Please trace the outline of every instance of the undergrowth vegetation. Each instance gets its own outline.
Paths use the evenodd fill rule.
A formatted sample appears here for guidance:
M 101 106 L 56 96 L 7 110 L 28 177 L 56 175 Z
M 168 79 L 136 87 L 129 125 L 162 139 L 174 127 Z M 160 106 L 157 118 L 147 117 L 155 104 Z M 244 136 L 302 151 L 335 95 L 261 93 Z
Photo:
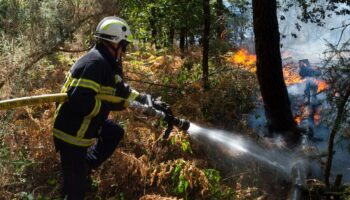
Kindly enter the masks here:
M 174 115 L 200 125 L 235 132 L 253 140 L 257 137 L 248 126 L 248 115 L 256 104 L 261 104 L 260 97 L 254 99 L 258 90 L 258 84 L 256 78 L 256 55 L 249 55 L 248 49 L 253 42 L 251 37 L 253 28 L 250 3 L 246 1 L 172 0 L 147 1 L 133 0 L 126 1 L 114 0 L 71 0 L 67 1 L 53 0 L 0 0 L 0 100 L 18 97 L 58 93 L 68 71 L 78 58 L 85 54 L 93 46 L 95 27 L 103 17 L 115 15 L 127 20 L 134 35 L 135 41 L 123 60 L 124 70 L 126 82 L 138 91 L 145 92 L 170 104 Z M 290 185 L 278 172 L 265 166 L 250 158 L 239 159 L 233 152 L 228 152 L 218 144 L 201 143 L 179 129 L 174 129 L 167 140 L 161 139 L 166 127 L 165 122 L 138 114 L 128 109 L 120 112 L 114 112 L 108 117 L 122 125 L 125 130 L 125 135 L 114 154 L 97 170 L 92 172 L 92 187 L 86 199 L 149 200 L 165 200 L 182 199 L 189 200 L 206 199 L 210 200 L 233 199 L 285 199 Z M 57 105 L 53 103 L 5 110 L 0 110 L 0 200 L 5 199 L 42 200 L 59 199 L 62 185 L 62 177 L 58 155 L 53 144 L 52 131 L 53 116 Z M 341 85 L 338 95 L 347 90 L 342 89 L 347 80 L 349 61 L 346 53 L 340 64 L 345 68 L 333 74 L 338 66 L 331 67 L 329 77 L 337 85 Z M 299 74 L 291 68 L 283 67 L 287 85 L 299 80 L 292 74 Z M 301 5 L 307 15 L 298 17 L 301 21 L 309 20 L 307 16 L 314 16 L 307 12 L 311 5 Z M 334 58 L 340 52 L 331 45 L 330 58 Z M 341 0 L 335 0 L 328 9 L 335 11 L 335 2 L 345 2 Z M 313 192 L 320 184 L 316 183 L 314 188 L 308 189 L 311 197 Z M 333 94 L 335 106 L 341 96 Z M 287 2 L 285 11 L 295 4 Z M 349 140 L 350 134 L 347 130 L 343 137 Z M 275 9 L 265 9 L 263 13 L 268 14 Z M 315 7 L 312 12 L 325 12 Z M 350 24 L 344 23 L 342 32 L 347 28 Z M 344 112 L 348 118 L 348 102 Z M 266 144 L 263 148 L 273 148 Z M 349 53 L 348 48 L 341 50 Z M 346 14 L 345 8 L 340 14 Z M 245 49 L 236 49 L 247 45 Z M 349 92 L 344 96 L 349 99 Z M 274 109 L 278 112 L 283 113 L 280 109 Z M 297 29 L 301 26 L 296 23 Z
M 88 195 L 90 199 L 153 199 L 169 197 L 174 197 L 186 199 L 240 199 L 240 195 L 248 193 L 247 198 L 255 198 L 263 192 L 251 192 L 252 188 L 251 183 L 241 186 L 238 182 L 244 180 L 243 176 L 234 176 L 228 181 L 223 182 L 224 174 L 210 162 L 210 155 L 203 155 L 204 151 L 194 144 L 187 134 L 175 128 L 167 141 L 162 140 L 161 136 L 165 128 L 162 122 L 135 114 L 130 109 L 125 111 L 113 113 L 110 117 L 122 124 L 126 131 L 124 138 L 113 156 L 98 170 L 93 173 L 93 185 L 95 190 Z M 223 59 L 219 62 L 211 60 L 210 67 L 210 81 L 211 89 L 206 91 L 200 88 L 200 53 L 195 50 L 183 60 L 177 52 L 158 52 L 149 48 L 147 52 L 135 51 L 127 55 L 124 66 L 128 82 L 139 91 L 144 91 L 163 98 L 163 100 L 170 103 L 176 115 L 207 126 L 225 127 L 227 129 L 247 128 L 247 121 L 244 116 L 253 106 L 251 98 L 252 94 L 256 88 L 256 81 L 253 74 L 234 66 Z M 61 178 L 59 161 L 52 141 L 51 130 L 52 119 L 55 105 L 51 104 L 46 104 L 41 106 L 25 107 L 1 111 L 0 116 L 1 127 L 0 132 L 0 196 L 4 199 L 54 199 L 59 197 Z M 71 54 L 63 53 L 57 53 L 47 57 L 37 64 L 34 69 L 27 72 L 25 84 L 17 85 L 19 92 L 13 92 L 11 84 L 1 88 L 2 98 L 51 93 L 58 92 L 66 72 L 74 62 L 82 53 Z M 228 171 L 239 173 L 238 169 Z

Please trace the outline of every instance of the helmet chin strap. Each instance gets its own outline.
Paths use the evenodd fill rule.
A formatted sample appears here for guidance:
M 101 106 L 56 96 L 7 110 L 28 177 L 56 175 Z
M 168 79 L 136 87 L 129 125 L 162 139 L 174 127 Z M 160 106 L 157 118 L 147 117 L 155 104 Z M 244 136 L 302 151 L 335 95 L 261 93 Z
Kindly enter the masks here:
M 121 63 L 121 56 L 120 54 L 118 58 L 118 54 L 120 48 L 122 52 L 126 52 L 126 47 L 127 49 L 128 42 L 124 40 L 123 40 L 119 42 L 117 47 L 114 46 L 113 43 L 109 42 L 106 42 L 105 44 L 114 51 L 114 55 L 117 63 Z
M 119 59 L 117 54 L 120 48 L 121 48 L 120 45 L 121 47 L 120 43 L 116 48 L 112 43 L 109 42 L 105 43 L 105 44 L 114 51 L 114 56 L 116 60 L 116 62 L 120 62 L 121 58 L 120 57 Z

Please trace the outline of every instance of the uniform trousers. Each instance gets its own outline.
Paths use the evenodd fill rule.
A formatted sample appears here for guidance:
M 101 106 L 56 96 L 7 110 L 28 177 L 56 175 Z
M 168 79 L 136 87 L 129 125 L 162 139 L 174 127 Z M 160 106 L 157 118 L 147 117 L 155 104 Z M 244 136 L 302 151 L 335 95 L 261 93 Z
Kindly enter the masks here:
M 107 159 L 112 155 L 118 144 L 123 137 L 124 133 L 124 129 L 119 125 L 110 120 L 105 120 L 100 130 L 101 130 L 99 134 L 95 144 L 89 148 L 87 147 L 82 147 L 69 144 L 61 140 L 54 138 L 57 151 L 59 151 L 61 160 L 61 164 L 63 176 L 63 185 L 62 194 L 64 199 L 71 200 L 83 200 L 88 186 L 88 180 L 90 177 L 91 170 L 97 168 Z

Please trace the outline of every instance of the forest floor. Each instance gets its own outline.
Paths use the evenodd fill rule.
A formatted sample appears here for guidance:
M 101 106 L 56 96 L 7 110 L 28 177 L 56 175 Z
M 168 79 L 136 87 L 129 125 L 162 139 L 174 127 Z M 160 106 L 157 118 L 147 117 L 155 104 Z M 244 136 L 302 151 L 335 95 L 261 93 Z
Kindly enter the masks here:
M 165 129 L 164 124 L 157 120 L 138 115 L 128 110 L 111 114 L 110 118 L 121 123 L 127 132 L 115 153 L 97 170 L 93 172 L 93 191 L 88 193 L 88 199 L 204 199 L 285 199 L 290 185 L 278 172 L 265 168 L 252 160 L 241 161 L 226 157 L 218 150 L 208 148 L 205 144 L 197 144 L 184 132 L 175 128 L 167 141 L 162 140 L 161 135 Z M 176 53 L 161 53 L 153 50 L 139 51 L 128 54 L 124 64 L 127 82 L 135 89 L 149 93 L 156 97 L 161 96 L 163 100 L 170 104 L 175 115 L 207 127 L 229 130 L 237 130 L 249 138 L 257 137 L 248 126 L 248 114 L 254 106 L 252 97 L 257 90 L 256 74 L 232 63 L 230 54 L 214 59 L 210 62 L 210 89 L 206 91 L 201 89 L 201 58 L 199 49 L 193 49 L 184 60 Z M 55 104 L 46 104 L 41 106 L 25 107 L 0 112 L 0 199 L 59 199 L 62 182 L 58 155 L 54 148 L 51 131 L 51 127 Z M 60 53 L 49 57 L 38 63 L 35 70 L 16 95 L 32 95 L 58 93 L 66 73 L 81 54 L 66 54 Z M 9 98 L 13 92 L 10 85 L 4 85 L 2 96 Z

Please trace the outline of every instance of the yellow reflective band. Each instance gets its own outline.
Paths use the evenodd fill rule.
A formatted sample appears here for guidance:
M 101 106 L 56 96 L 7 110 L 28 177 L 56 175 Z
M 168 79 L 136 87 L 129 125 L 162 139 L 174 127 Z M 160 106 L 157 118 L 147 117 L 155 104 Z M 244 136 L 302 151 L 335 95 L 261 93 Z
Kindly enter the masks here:
M 128 98 L 126 99 L 129 101 L 134 101 L 135 100 L 138 95 L 139 97 L 139 92 L 135 91 L 137 90 L 132 90 Z
M 53 129 L 53 133 L 54 137 L 55 137 L 64 141 L 70 144 L 80 146 L 85 147 L 92 146 L 90 145 L 94 144 L 95 140 L 94 138 L 90 139 L 86 139 L 78 138 L 63 132 L 57 129 Z
M 134 101 L 135 100 L 138 95 L 139 97 L 139 92 L 135 91 L 137 90 L 132 90 L 128 97 L 124 103 L 124 107 L 128 107 L 130 102 Z
M 61 89 L 61 93 L 66 93 L 68 89 L 68 88 L 70 85 L 72 81 L 72 77 L 70 72 L 68 72 L 66 76 L 66 79 L 64 84 L 62 88 Z
M 110 95 L 114 95 L 115 91 L 116 90 L 112 87 L 105 86 L 101 86 L 100 93 Z
M 107 95 L 101 94 L 97 94 L 97 97 L 102 100 L 112 103 L 119 103 L 125 100 L 124 98 L 116 96 Z
M 100 88 L 100 84 L 97 83 L 91 80 L 81 78 L 79 79 L 75 79 L 75 77 L 72 81 L 71 86 L 74 87 L 83 87 L 88 88 L 93 90 L 97 93 L 99 92 Z
M 111 20 L 108 20 L 101 25 L 101 29 L 103 30 L 107 30 L 110 26 L 114 24 L 124 26 L 125 26 L 127 25 L 122 22 L 114 19 L 109 19 Z
M 60 110 L 62 105 L 64 104 L 62 103 L 60 103 L 55 111 L 54 116 L 54 120 L 52 121 L 55 121 L 59 112 L 59 110 Z
M 99 112 L 101 107 L 101 100 L 95 97 L 95 105 L 92 111 L 89 115 L 85 116 L 81 125 L 81 126 L 78 131 L 77 136 L 79 138 L 83 138 L 90 124 L 91 120 L 91 118 L 96 116 Z

